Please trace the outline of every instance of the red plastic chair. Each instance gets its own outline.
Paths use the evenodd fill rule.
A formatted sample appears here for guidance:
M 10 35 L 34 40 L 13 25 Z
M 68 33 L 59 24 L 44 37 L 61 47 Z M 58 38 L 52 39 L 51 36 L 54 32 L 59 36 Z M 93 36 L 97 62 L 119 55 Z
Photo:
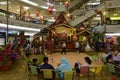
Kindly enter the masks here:
M 89 66 L 82 66 L 80 69 L 80 74 L 78 75 L 77 73 L 77 75 L 80 80 L 80 77 L 85 76 L 87 76 L 88 80 L 89 80 Z

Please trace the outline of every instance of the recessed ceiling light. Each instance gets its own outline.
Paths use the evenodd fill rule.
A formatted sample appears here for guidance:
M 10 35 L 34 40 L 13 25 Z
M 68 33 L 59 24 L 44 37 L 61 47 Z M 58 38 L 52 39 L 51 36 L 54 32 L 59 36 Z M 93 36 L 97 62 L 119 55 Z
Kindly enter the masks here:
M 22 30 L 32 31 L 36 32 L 40 32 L 40 29 L 34 28 L 23 27 L 19 26 L 9 25 L 10 30 L 11 29 Z M 0 23 L 0 27 L 5 28 L 7 27 L 6 24 Z
M 29 8 L 30 10 L 30 7 L 24 6 L 24 9 L 28 10 Z
M 35 6 L 40 6 L 38 4 L 28 0 L 19 0 L 21 1 L 29 4 Z
M 117 16 L 119 14 L 116 13 L 114 14 L 113 15 L 113 16 Z
M 21 10 L 19 9 L 15 10 L 18 12 Z
M 6 5 L 7 3 L 7 1 L 4 1 L 0 2 L 1 5 Z M 8 3 L 10 3 L 9 1 Z

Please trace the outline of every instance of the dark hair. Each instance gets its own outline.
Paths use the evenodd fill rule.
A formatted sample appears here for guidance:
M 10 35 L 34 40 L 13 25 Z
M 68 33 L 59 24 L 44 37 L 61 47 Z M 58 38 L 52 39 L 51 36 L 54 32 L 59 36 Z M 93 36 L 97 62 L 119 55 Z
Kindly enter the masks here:
M 75 63 L 74 67 L 75 69 L 78 68 L 78 63 Z
M 44 57 L 43 60 L 43 62 L 48 62 L 48 57 Z
M 110 62 L 109 61 L 113 56 L 112 55 L 108 55 L 106 58 L 106 62 Z
M 37 58 L 33 58 L 32 62 L 33 60 L 33 63 L 35 63 L 37 62 Z
M 84 58 L 87 63 L 90 64 L 92 63 L 91 59 L 88 57 L 86 57 Z

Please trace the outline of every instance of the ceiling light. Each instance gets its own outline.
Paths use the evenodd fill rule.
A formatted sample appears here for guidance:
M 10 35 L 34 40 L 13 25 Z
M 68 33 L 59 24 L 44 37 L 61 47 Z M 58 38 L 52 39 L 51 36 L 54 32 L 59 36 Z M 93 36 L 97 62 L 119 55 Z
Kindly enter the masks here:
M 32 28 L 24 27 L 11 25 L 8 25 L 8 28 L 13 29 L 20 30 L 24 30 L 22 31 L 26 30 L 31 31 L 40 32 L 40 29 Z M 7 25 L 2 23 L 0 23 L 0 27 L 5 28 L 7 28 Z
M 110 17 L 111 20 L 120 20 L 120 17 Z
M 113 16 L 117 16 L 119 14 L 116 13 L 114 14 L 113 15 Z
M 15 10 L 18 12 L 20 12 L 20 9 L 17 9 L 19 10 Z
M 25 32 L 24 36 L 25 35 L 33 36 L 33 35 L 37 33 Z
M 28 0 L 19 0 L 21 1 L 29 4 L 34 6 L 38 6 L 39 5 L 35 3 Z
M 7 1 L 2 1 L 4 2 L 0 2 L 1 5 L 6 5 L 7 3 Z M 8 3 L 10 3 L 9 1 Z
M 30 10 L 30 7 L 24 6 L 24 9 L 28 10 L 29 8 Z
M 104 35 L 109 36 L 120 36 L 120 33 L 107 33 Z
M 48 9 L 48 7 L 46 6 L 39 6 L 44 9 Z
M 87 3 L 87 5 L 99 5 L 100 3 L 101 2 L 97 2 L 93 3 Z

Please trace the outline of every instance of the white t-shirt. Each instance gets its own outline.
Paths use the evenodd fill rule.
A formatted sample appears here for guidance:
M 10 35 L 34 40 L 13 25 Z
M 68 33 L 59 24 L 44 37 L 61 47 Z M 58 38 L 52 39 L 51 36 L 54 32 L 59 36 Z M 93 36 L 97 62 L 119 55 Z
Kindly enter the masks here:
M 81 65 L 81 67 L 84 66 L 91 66 L 87 63 L 85 63 Z
M 64 42 L 62 46 L 64 49 L 66 46 L 66 44 Z
M 79 48 L 79 42 L 75 42 L 75 47 L 78 48 Z

